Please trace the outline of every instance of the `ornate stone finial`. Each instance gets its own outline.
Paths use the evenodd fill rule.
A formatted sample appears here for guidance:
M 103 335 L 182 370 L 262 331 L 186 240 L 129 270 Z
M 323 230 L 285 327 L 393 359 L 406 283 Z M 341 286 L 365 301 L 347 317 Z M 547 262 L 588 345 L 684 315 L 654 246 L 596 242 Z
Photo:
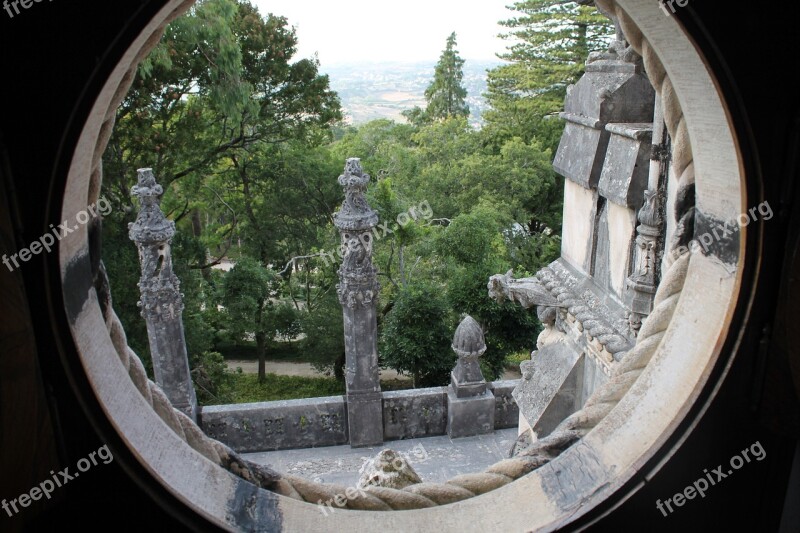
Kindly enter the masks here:
M 467 315 L 461 322 L 455 332 L 452 344 L 452 349 L 458 356 L 458 361 L 454 369 L 451 373 L 451 385 L 458 398 L 464 397 L 482 395 L 486 389 L 486 383 L 481 371 L 478 359 L 486 350 L 485 338 L 481 326 L 472 317 Z
M 660 247 L 661 231 L 663 223 L 659 209 L 659 196 L 656 191 L 644 190 L 644 206 L 639 210 L 638 219 L 640 223 L 637 227 L 636 245 L 633 259 L 634 269 L 627 279 L 626 288 L 631 291 L 630 302 L 631 307 L 628 317 L 630 333 L 634 337 L 638 335 L 643 318 L 649 315 L 652 307 L 659 280 L 658 264 L 660 259 L 657 252 Z
M 170 244 L 175 232 L 175 223 L 166 218 L 160 207 L 160 197 L 163 191 L 150 168 L 138 169 L 138 183 L 130 191 L 140 199 L 140 208 L 136 221 L 129 225 L 129 236 L 137 245 L 141 267 L 139 308 L 146 322 L 155 378 L 173 405 L 195 420 L 197 419 L 197 401 L 190 374 L 182 317 L 183 304 L 179 281 L 172 268 Z
M 162 317 L 179 318 L 183 308 L 182 296 L 179 291 L 180 283 L 172 268 L 170 244 L 175 232 L 175 223 L 166 218 L 160 207 L 160 196 L 164 190 L 156 181 L 151 168 L 138 169 L 138 184 L 131 189 L 133 195 L 138 197 L 141 203 L 136 222 L 129 224 L 129 238 L 137 244 L 142 272 L 139 284 L 141 299 L 139 304 L 143 318 Z
M 341 233 L 341 243 L 343 254 L 343 261 L 339 270 L 340 282 L 337 286 L 337 292 L 341 304 L 353 308 L 358 305 L 365 306 L 373 305 L 378 296 L 380 287 L 377 281 L 377 271 L 372 262 L 373 229 L 378 224 L 378 215 L 367 203 L 365 195 L 370 176 L 364 173 L 358 158 L 349 158 L 346 162 L 344 172 L 337 180 L 345 188 L 345 198 L 340 210 L 334 214 L 334 223 Z
M 334 225 L 341 230 L 362 231 L 376 226 L 378 222 L 378 215 L 368 204 L 365 197 L 367 186 L 370 180 L 370 175 L 363 172 L 359 158 L 349 158 L 346 162 L 343 174 L 339 176 L 338 183 L 345 189 L 345 199 L 340 210 L 334 214 Z
M 156 182 L 152 169 L 148 168 L 143 168 L 138 170 L 137 184 L 131 190 L 132 195 L 138 197 L 141 205 L 136 221 L 129 225 L 129 238 L 137 243 L 146 243 L 165 242 L 171 239 L 175 233 L 175 224 L 165 217 L 160 207 L 160 197 L 163 192 L 162 186 Z
M 644 191 L 644 203 L 638 214 L 638 220 L 640 223 L 653 228 L 661 228 L 662 222 L 659 211 L 658 196 L 656 192 L 648 189 Z
M 483 331 L 479 324 L 471 316 L 467 315 L 460 323 L 455 332 L 452 344 L 452 348 L 459 357 L 464 357 L 481 356 L 486 350 L 486 346 Z

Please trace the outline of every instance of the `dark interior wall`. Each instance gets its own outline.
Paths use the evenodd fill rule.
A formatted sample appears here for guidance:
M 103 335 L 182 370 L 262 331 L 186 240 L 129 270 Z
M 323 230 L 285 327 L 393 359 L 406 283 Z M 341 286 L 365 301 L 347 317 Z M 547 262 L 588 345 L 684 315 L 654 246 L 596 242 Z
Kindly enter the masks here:
M 72 475 L 78 461 L 107 443 L 115 460 L 98 466 L 54 491 L 50 500 L 43 498 L 12 516 L 0 509 L 0 531 L 49 531 L 87 522 L 120 530 L 147 528 L 176 530 L 202 527 L 202 522 L 180 511 L 166 511 L 154 503 L 155 499 L 177 509 L 176 502 L 158 485 L 142 478 L 144 473 L 105 421 L 87 383 L 66 332 L 59 287 L 57 253 L 37 255 L 10 273 L 4 264 L 0 276 L 0 412 L 0 498 L 11 500 L 52 477 L 48 472 L 69 468 Z M 3 157 L 0 209 L 0 254 L 11 255 L 46 233 L 50 224 L 58 225 L 66 170 L 81 126 L 97 92 L 129 42 L 165 2 L 82 0 L 73 2 L 59 1 L 35 3 L 12 18 L 0 9 L 0 102 L 0 147 Z
M 637 478 L 625 491 L 642 482 L 645 486 L 614 510 L 614 501 L 587 518 L 597 530 L 622 531 L 647 527 L 649 531 L 776 530 L 779 525 L 797 438 L 797 340 L 792 324 L 798 306 L 792 274 L 800 229 L 796 167 L 800 121 L 794 72 L 796 61 L 795 3 L 785 0 L 762 5 L 725 5 L 694 0 L 676 12 L 704 49 L 734 110 L 732 118 L 741 136 L 749 172 L 752 198 L 767 198 L 777 214 L 764 228 L 763 241 L 748 242 L 749 252 L 760 254 L 761 263 L 748 265 L 746 290 L 755 290 L 751 315 L 735 317 L 740 336 L 724 347 L 733 364 L 727 379 L 694 428 L 681 428 L 688 437 L 679 450 L 652 479 Z M 70 466 L 107 443 L 115 460 L 70 482 L 40 508 L 28 507 L 12 518 L 0 509 L 0 530 L 49 530 L 87 522 L 120 530 L 149 528 L 155 530 L 207 529 L 208 525 L 188 513 L 141 469 L 104 419 L 82 374 L 64 323 L 55 253 L 37 256 L 12 273 L 0 264 L 0 497 L 12 499 L 44 480 L 50 471 Z M 127 42 L 162 4 L 164 0 L 58 0 L 36 3 L 11 19 L 0 9 L 0 150 L 3 154 L 0 187 L 0 254 L 10 254 L 41 236 L 51 223 L 57 224 L 67 164 L 81 124 L 97 91 Z M 758 440 L 766 452 L 766 460 L 749 464 L 712 489 L 703 500 L 692 500 L 666 518 L 655 507 L 656 498 L 663 501 Z

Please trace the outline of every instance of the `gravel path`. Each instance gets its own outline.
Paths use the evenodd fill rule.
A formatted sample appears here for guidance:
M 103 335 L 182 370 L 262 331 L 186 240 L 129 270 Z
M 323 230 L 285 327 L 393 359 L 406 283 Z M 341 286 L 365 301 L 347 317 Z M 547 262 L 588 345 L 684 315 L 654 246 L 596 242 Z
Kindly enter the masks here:
M 309 377 L 326 377 L 325 374 L 319 372 L 309 363 L 303 363 L 280 361 L 266 361 L 266 372 L 281 375 Z M 251 360 L 226 360 L 228 368 L 235 371 L 237 367 L 241 367 L 244 373 L 257 373 L 258 369 L 258 362 Z M 396 379 L 405 380 L 409 380 L 410 376 L 400 375 L 394 370 L 390 369 L 381 369 L 380 374 L 381 378 L 385 380 L 391 380 Z M 502 379 L 506 380 L 513 379 L 518 379 L 522 376 L 518 371 L 508 370 L 503 374 Z
M 303 363 L 280 361 L 266 361 L 266 372 L 280 375 L 310 377 L 329 377 L 318 371 L 309 363 Z M 235 371 L 237 367 L 241 367 L 244 373 L 252 373 L 254 374 L 258 372 L 258 362 L 251 360 L 226 360 L 228 368 Z M 396 371 L 388 369 L 380 371 L 381 378 L 386 379 L 411 379 L 407 376 L 399 376 Z

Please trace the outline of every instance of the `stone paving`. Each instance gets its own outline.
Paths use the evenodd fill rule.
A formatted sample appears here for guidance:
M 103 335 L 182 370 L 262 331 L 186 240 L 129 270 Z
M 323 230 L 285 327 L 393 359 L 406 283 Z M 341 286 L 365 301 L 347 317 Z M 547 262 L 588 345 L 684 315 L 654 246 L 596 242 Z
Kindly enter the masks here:
M 359 470 L 365 461 L 387 447 L 403 455 L 424 481 L 443 482 L 457 475 L 480 472 L 490 465 L 505 458 L 517 436 L 517 428 L 496 431 L 492 434 L 452 439 L 446 435 L 426 438 L 389 441 L 380 446 L 359 448 L 352 448 L 348 445 L 242 454 L 246 458 L 257 463 L 269 466 L 277 471 L 300 476 L 319 482 L 355 486 L 359 475 Z

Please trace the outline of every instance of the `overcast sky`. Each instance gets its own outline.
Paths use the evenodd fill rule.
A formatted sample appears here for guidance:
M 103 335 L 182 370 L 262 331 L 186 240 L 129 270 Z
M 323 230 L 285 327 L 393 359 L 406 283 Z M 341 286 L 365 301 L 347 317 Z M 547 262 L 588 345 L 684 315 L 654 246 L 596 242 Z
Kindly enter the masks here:
M 496 21 L 512 18 L 513 13 L 504 7 L 514 0 L 394 0 L 388 3 L 376 0 L 252 0 L 263 16 L 269 12 L 287 17 L 289 23 L 297 28 L 299 43 L 298 57 L 308 57 L 317 51 L 322 66 L 367 61 L 410 61 L 437 60 L 445 45 L 446 39 L 453 30 L 457 33 L 457 47 L 462 58 L 477 60 L 496 59 L 495 54 L 505 50 L 505 42 L 496 36 L 504 30 Z

